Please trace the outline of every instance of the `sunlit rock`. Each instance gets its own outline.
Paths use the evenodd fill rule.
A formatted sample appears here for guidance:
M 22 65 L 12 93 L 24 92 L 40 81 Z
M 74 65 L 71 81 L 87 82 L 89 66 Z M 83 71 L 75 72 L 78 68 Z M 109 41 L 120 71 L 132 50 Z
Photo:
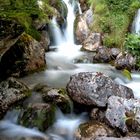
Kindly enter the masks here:
M 75 23 L 75 27 L 74 31 L 76 43 L 78 44 L 82 44 L 82 43 L 88 36 L 90 32 L 90 31 L 86 22 L 83 16 L 82 15 L 78 15 L 76 18 Z
M 82 44 L 82 49 L 88 51 L 97 51 L 97 50 L 102 44 L 102 37 L 100 33 L 90 33 L 90 34 L 85 40 Z
M 75 101 L 82 104 L 89 105 L 95 105 L 99 107 L 105 107 L 108 101 L 108 98 L 113 95 L 115 96 L 119 96 L 125 98 L 133 98 L 134 96 L 132 90 L 126 86 L 120 85 L 115 82 L 110 78 L 102 73 L 98 72 L 97 73 L 87 72 L 82 72 L 71 76 L 70 79 L 69 83 L 67 85 L 67 90 L 70 97 Z

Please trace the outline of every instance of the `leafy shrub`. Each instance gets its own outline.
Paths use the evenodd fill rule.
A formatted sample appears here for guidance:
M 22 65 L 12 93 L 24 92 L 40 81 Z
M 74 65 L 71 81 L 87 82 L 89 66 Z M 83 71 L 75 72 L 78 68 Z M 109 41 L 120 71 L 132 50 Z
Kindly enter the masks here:
M 125 34 L 128 32 L 129 28 L 134 16 L 137 9 L 140 8 L 140 1 L 138 0 L 88 0 L 88 1 L 92 7 L 94 15 L 94 20 L 92 28 L 92 31 L 99 32 L 103 33 L 104 36 L 103 41 L 104 45 L 110 47 L 120 47 L 120 49 L 123 45 L 125 40 Z
M 140 67 L 140 36 L 136 34 L 128 34 L 128 36 L 127 37 L 124 45 L 126 50 L 136 57 L 137 61 L 137 66 Z

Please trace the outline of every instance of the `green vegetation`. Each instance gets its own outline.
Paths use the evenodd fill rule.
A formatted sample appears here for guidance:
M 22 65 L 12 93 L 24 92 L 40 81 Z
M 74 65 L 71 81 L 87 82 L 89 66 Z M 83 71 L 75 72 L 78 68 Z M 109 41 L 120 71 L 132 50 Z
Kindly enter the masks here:
M 37 30 L 34 25 L 34 21 L 37 20 L 40 22 L 43 22 L 45 19 L 45 22 L 49 22 L 49 17 L 53 15 L 54 14 L 54 10 L 53 9 L 50 5 L 49 0 L 42 0 L 43 5 L 39 5 L 37 0 L 4 0 L 0 0 L 0 17 L 3 18 L 9 19 L 13 19 L 19 22 L 24 28 L 26 32 L 27 33 L 34 37 L 34 38 L 38 40 L 40 39 L 40 35 L 38 31 Z
M 128 36 L 127 37 L 124 45 L 126 50 L 132 54 L 132 55 L 136 57 L 137 62 L 137 66 L 140 67 L 140 36 L 136 34 L 128 34 Z
M 94 13 L 94 22 L 92 28 L 93 31 L 103 33 L 104 37 L 103 41 L 104 45 L 108 46 L 109 47 L 123 47 L 125 39 L 125 34 L 128 32 L 130 24 L 136 11 L 140 6 L 140 1 L 138 0 L 91 0 L 87 1 L 89 2 L 93 9 Z

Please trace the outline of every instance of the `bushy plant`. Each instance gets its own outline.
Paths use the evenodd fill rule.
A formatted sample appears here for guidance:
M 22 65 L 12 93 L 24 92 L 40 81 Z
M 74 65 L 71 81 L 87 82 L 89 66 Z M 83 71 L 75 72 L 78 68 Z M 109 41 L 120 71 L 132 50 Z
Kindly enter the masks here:
M 126 50 L 132 54 L 132 55 L 136 57 L 137 61 L 137 66 L 140 67 L 140 36 L 136 34 L 128 34 L 128 36 L 127 37 L 124 45 Z
M 103 33 L 104 36 L 103 41 L 104 45 L 110 47 L 120 47 L 120 49 L 123 45 L 125 40 L 125 34 L 129 31 L 129 27 L 132 21 L 134 16 L 137 9 L 140 8 L 140 1 L 138 0 L 88 0 L 88 1 L 92 7 L 94 15 L 94 20 L 92 28 L 93 31 Z

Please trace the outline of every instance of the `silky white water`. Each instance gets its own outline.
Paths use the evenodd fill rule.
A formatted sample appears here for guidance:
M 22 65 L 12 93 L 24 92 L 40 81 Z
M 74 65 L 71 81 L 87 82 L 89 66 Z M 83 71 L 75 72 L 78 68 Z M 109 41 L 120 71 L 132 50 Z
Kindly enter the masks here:
M 137 13 L 133 22 L 132 27 L 132 33 L 136 33 L 136 34 L 140 35 L 140 9 L 138 9 Z

